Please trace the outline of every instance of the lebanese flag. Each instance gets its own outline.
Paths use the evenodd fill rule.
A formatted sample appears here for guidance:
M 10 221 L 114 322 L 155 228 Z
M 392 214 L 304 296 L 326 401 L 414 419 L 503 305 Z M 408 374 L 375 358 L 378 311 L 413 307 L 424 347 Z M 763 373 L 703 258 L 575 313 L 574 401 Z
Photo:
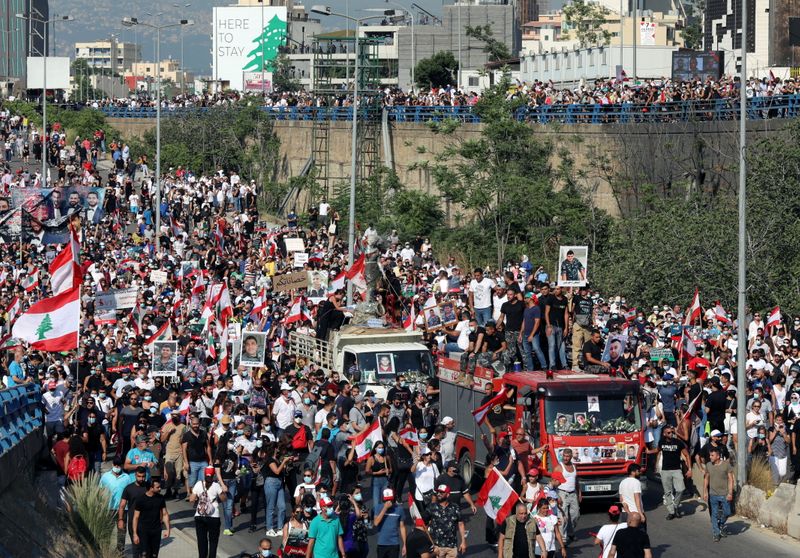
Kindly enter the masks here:
M 683 420 L 690 421 L 696 416 L 699 416 L 700 405 L 703 392 L 702 389 L 699 394 L 690 402 L 687 412 L 683 415 Z
M 140 306 L 137 300 L 136 305 L 133 310 L 130 317 L 130 324 L 133 330 L 135 335 L 141 335 L 142 332 L 141 327 L 142 315 Z
M 504 522 L 507 516 L 511 514 L 519 497 L 506 480 L 497 470 L 496 468 L 492 467 L 489 472 L 483 485 L 479 493 L 476 504 L 482 506 L 488 516 L 495 520 L 496 524 L 500 525 Z
M 48 269 L 50 276 L 50 283 L 53 294 L 57 295 L 61 293 L 72 289 L 81 284 L 81 270 L 79 262 L 80 250 L 80 245 L 78 240 L 76 230 L 70 229 L 70 240 L 61 251 L 53 260 Z
M 637 310 L 635 307 L 630 309 L 626 312 L 623 315 L 626 321 L 627 322 L 631 322 L 635 320 L 637 312 Z
M 363 252 L 354 263 L 352 267 L 345 271 L 345 275 L 360 292 L 365 292 L 367 288 L 365 276 L 365 255 Z
M 14 297 L 6 308 L 7 318 L 7 323 L 13 323 L 15 319 L 19 313 L 22 307 L 21 303 L 18 297 Z
M 229 357 L 228 344 L 229 336 L 228 327 L 224 324 L 219 324 L 218 327 L 221 327 L 219 337 L 220 341 L 219 362 L 219 371 L 220 375 L 227 375 L 228 371 Z
M 214 341 L 213 333 L 209 327 L 206 337 L 206 347 L 208 355 L 213 359 L 217 359 L 217 354 Z
M 423 520 L 420 512 L 413 497 L 412 491 L 409 491 L 408 496 L 408 502 L 409 512 L 410 516 L 413 521 L 414 525 L 418 527 L 423 527 L 425 524 Z
M 409 332 L 416 330 L 416 320 L 415 305 L 412 300 L 410 313 L 404 321 L 403 324 L 404 329 Z
M 26 293 L 33 291 L 39 284 L 39 271 L 40 270 L 36 269 L 24 278 L 22 280 L 20 283 L 20 287 L 22 287 Z
M 384 442 L 379 420 L 374 420 L 372 424 L 365 430 L 361 433 L 350 438 L 355 449 L 358 462 L 366 460 L 369 456 L 374 446 L 377 442 Z
M 192 409 L 191 404 L 192 406 L 192 401 L 191 394 L 187 394 L 181 402 L 178 408 L 179 413 L 184 416 L 188 415 Z
M 767 329 L 781 325 L 782 317 L 779 306 L 777 306 L 769 313 L 766 324 Z
M 172 333 L 170 320 L 167 320 L 154 334 L 145 340 L 144 344 L 147 346 L 152 346 L 156 341 L 167 340 L 172 340 Z
M 343 271 L 334 278 L 329 282 L 328 291 L 330 292 L 334 292 L 345 289 L 346 272 Z
M 254 303 L 253 308 L 250 313 L 251 319 L 255 320 L 260 319 L 261 313 L 266 307 L 266 289 L 262 288 L 256 296 Z
M 233 316 L 233 309 L 227 284 L 223 282 L 216 303 L 217 303 L 218 315 L 223 327 L 227 326 L 228 317 L 229 318 Z
M 69 351 L 77 348 L 80 313 L 80 287 L 76 287 L 70 290 L 65 291 L 53 297 L 44 299 L 31 306 L 27 311 L 20 315 L 12 329 L 12 336 L 29 343 L 31 348 L 51 352 Z
M 699 289 L 696 289 L 693 300 L 690 306 L 687 310 L 686 316 L 684 321 L 684 325 L 689 326 L 693 325 L 695 321 L 701 314 L 701 309 L 699 297 Z
M 311 320 L 311 316 L 307 312 L 305 305 L 303 303 L 303 297 L 296 297 L 284 322 L 286 326 L 296 321 Z
M 407 442 L 411 446 L 419 446 L 419 440 L 418 433 L 416 429 L 410 426 L 408 426 L 399 431 L 399 436 Z
M 727 313 L 721 305 L 719 301 L 717 301 L 714 310 L 714 316 L 717 321 L 721 323 L 732 323 Z
M 198 295 L 204 292 L 205 288 L 203 279 L 204 277 L 202 273 L 198 273 L 196 280 L 191 290 L 193 295 Z
M 478 408 L 472 411 L 472 413 L 478 425 L 481 425 L 486 420 L 489 410 L 496 406 L 505 404 L 509 397 L 509 391 L 503 390 L 498 394 L 486 403 Z
M 172 308 L 173 314 L 178 314 L 179 312 L 182 301 L 182 294 L 180 290 L 176 290 L 175 296 L 174 296 Z
M 692 358 L 696 356 L 696 347 L 693 341 L 686 331 L 684 329 L 681 339 L 678 341 L 677 348 L 680 354 L 681 354 L 686 358 Z

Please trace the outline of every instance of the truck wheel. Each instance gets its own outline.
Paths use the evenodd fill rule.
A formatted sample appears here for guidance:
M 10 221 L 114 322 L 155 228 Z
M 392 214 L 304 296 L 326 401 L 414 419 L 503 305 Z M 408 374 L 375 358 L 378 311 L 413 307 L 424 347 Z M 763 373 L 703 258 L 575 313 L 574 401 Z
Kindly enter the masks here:
M 474 468 L 472 460 L 468 452 L 464 451 L 461 456 L 459 460 L 458 465 L 459 472 L 465 483 L 467 487 L 471 486 L 471 483 L 474 472 Z

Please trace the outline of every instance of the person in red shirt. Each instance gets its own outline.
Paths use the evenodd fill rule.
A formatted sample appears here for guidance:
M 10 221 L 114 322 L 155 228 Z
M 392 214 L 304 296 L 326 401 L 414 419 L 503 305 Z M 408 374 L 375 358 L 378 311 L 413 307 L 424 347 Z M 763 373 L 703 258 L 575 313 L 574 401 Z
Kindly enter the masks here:
M 58 475 L 60 483 L 63 483 L 66 477 L 66 458 L 69 452 L 68 440 L 70 436 L 70 432 L 66 431 L 56 434 L 56 440 L 51 449 L 51 456 L 57 467 Z
M 520 427 L 515 430 L 511 443 L 512 448 L 517 456 L 517 461 L 518 473 L 515 477 L 514 482 L 521 487 L 521 481 L 525 479 L 529 470 L 534 467 L 538 468 L 541 463 L 541 455 L 549 446 L 546 444 L 538 448 L 533 448 L 523 428 Z M 519 486 L 515 487 L 519 491 Z

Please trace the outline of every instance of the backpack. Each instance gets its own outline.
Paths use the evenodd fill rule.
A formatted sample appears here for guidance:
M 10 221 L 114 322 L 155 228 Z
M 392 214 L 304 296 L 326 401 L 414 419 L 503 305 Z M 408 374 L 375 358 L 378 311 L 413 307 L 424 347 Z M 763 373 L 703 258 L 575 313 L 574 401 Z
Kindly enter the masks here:
M 67 471 L 67 477 L 72 481 L 76 481 L 83 477 L 88 469 L 88 464 L 86 458 L 82 455 L 78 455 L 71 459 Z
M 291 445 L 293 449 L 303 449 L 307 448 L 308 440 L 305 425 L 301 425 L 297 432 L 296 432 L 292 438 Z
M 311 451 L 309 453 L 303 465 L 304 469 L 309 469 L 316 472 L 317 471 L 322 458 L 322 454 L 323 450 L 322 444 L 315 444 Z

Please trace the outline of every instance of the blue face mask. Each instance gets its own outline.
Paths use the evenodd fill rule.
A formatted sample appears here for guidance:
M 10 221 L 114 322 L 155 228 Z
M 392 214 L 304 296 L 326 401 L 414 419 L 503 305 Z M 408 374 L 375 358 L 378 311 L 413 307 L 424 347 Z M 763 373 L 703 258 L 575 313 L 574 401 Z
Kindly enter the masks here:
M 309 405 L 311 404 L 311 399 L 309 398 L 304 398 L 303 401 L 304 404 Z
M 380 455 L 383 455 L 385 450 L 383 447 L 379 447 L 381 448 L 376 448 L 376 453 Z
M 267 557 L 271 556 L 271 550 L 267 549 L 262 549 L 261 552 L 261 556 L 263 557 Z
M 120 474 L 122 470 L 121 467 L 117 466 L 113 466 L 112 468 L 112 472 L 115 474 Z
M 428 437 L 428 433 L 426 432 L 424 432 L 419 434 L 419 438 L 422 440 L 426 440 Z

